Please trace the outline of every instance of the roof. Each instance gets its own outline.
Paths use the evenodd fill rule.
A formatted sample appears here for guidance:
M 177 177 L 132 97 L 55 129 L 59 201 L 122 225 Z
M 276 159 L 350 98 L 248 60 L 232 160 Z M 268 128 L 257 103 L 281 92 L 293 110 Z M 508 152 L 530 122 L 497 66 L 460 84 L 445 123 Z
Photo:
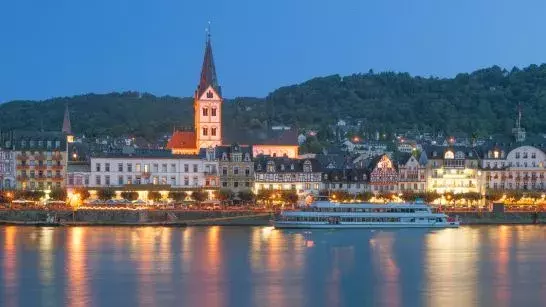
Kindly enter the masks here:
M 460 152 L 464 153 L 465 159 L 478 159 L 480 151 L 476 147 L 456 146 L 447 146 L 431 145 L 423 146 L 423 150 L 426 154 L 428 159 L 444 159 L 445 152 L 450 151 L 454 153 Z
M 232 129 L 230 130 L 224 129 L 223 134 L 223 143 L 228 144 L 255 145 L 275 145 L 294 146 L 298 146 L 298 133 L 296 129 L 284 130 L 280 130 L 250 129 L 241 127 L 241 128 Z
M 68 103 L 65 108 L 63 123 L 62 129 L 62 133 L 70 135 L 71 133 L 72 135 L 71 129 L 71 125 L 69 113 L 68 107 Z
M 261 173 L 267 172 L 267 164 L 272 160 L 275 164 L 275 168 L 276 172 L 283 172 L 287 173 L 294 172 L 303 172 L 303 167 L 306 161 L 311 162 L 312 172 L 320 172 L 322 168 L 321 168 L 320 164 L 317 159 L 294 159 L 283 157 L 278 157 L 260 156 L 255 162 L 255 168 L 256 172 Z
M 66 143 L 66 139 L 61 132 L 53 131 L 13 131 L 13 132 L 2 134 L 1 138 L 3 143 L 2 145 L 6 148 L 10 148 L 16 150 L 47 150 L 56 149 L 65 150 Z M 48 147 L 48 140 L 52 144 Z
M 195 132 L 193 131 L 175 131 L 172 136 L 170 140 L 168 142 L 166 148 L 169 149 L 192 149 L 196 148 L 196 139 Z
M 90 164 L 85 162 L 69 162 L 67 166 L 67 172 L 71 173 L 80 172 L 89 172 L 91 171 L 90 166 Z
M 212 86 L 217 93 L 217 94 L 221 96 L 221 89 L 218 83 L 211 44 L 210 33 L 207 38 L 204 57 L 198 89 L 197 90 L 198 96 L 201 96 L 208 87 Z
M 99 153 L 93 154 L 93 158 L 125 158 L 123 159 L 132 158 L 148 158 L 152 159 L 171 158 L 178 158 L 199 159 L 199 155 L 187 155 L 173 154 L 171 150 L 151 149 L 139 149 L 137 148 L 132 151 L 122 150 L 114 150 L 106 152 Z
M 367 172 L 363 169 L 342 169 L 344 170 L 336 169 L 330 170 L 323 170 L 323 173 L 328 174 L 328 176 L 326 176 L 322 179 L 326 182 L 361 182 L 366 181 L 367 177 Z
M 227 145 L 217 146 L 215 149 L 216 158 L 220 159 L 225 152 L 230 158 L 231 154 L 238 153 L 245 154 L 249 153 L 251 158 L 252 156 L 252 147 L 243 145 L 243 146 L 237 144 L 233 144 L 231 145 Z

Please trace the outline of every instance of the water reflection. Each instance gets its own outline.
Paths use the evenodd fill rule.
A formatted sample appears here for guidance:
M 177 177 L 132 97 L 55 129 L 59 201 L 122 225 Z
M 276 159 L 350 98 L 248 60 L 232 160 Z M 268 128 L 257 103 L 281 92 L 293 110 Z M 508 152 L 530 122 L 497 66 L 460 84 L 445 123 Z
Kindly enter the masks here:
M 389 306 L 540 306 L 546 298 L 546 261 L 545 226 L 506 226 L 501 227 L 465 227 L 455 230 L 426 231 L 408 230 L 378 231 L 281 231 L 270 228 L 220 227 L 176 228 L 147 227 L 125 228 L 80 227 L 66 228 L 0 227 L 0 306 L 125 306 L 207 306 Z
M 72 227 L 68 229 L 68 242 L 69 244 L 67 249 L 68 275 L 68 284 L 66 296 L 66 300 L 69 307 L 82 307 L 89 306 L 89 288 L 87 272 L 86 253 L 87 253 L 86 246 L 87 246 L 86 241 L 89 235 L 86 227 Z
M 5 306 L 10 307 L 18 306 L 18 275 L 17 248 L 15 244 L 18 228 L 14 226 L 6 226 L 4 230 L 3 263 L 3 279 L 4 299 L 0 301 L 5 302 Z

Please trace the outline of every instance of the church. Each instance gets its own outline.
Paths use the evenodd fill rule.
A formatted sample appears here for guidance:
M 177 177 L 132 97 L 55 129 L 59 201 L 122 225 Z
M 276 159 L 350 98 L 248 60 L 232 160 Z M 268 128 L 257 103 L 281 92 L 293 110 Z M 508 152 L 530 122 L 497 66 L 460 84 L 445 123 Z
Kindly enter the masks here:
M 236 144 L 243 146 L 252 146 L 253 156 L 264 155 L 293 158 L 298 158 L 298 148 L 297 131 L 293 129 L 282 131 L 269 131 L 259 134 L 260 137 L 242 127 L 233 132 L 225 138 L 222 123 L 222 110 L 223 100 L 220 86 L 218 82 L 213 55 L 210 32 L 207 36 L 204 56 L 199 83 L 194 94 L 194 131 L 175 131 L 167 144 L 167 149 L 171 150 L 173 154 L 188 155 L 197 155 L 202 148 L 214 148 L 218 146 Z

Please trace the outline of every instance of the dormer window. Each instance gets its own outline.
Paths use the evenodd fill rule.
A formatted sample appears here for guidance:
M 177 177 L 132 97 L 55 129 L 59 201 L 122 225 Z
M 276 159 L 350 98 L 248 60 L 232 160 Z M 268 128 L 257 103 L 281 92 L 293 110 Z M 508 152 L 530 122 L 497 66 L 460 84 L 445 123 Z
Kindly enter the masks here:
M 222 159 L 223 161 L 227 161 L 228 160 L 227 155 L 225 152 L 223 153 L 222 154 Z
M 435 157 L 437 156 L 437 152 L 435 151 L 433 151 L 432 156 Z
M 311 162 L 308 160 L 304 162 L 303 171 L 306 172 L 312 172 L 312 169 Z
M 250 161 L 250 157 L 249 153 L 245 153 L 244 161 L 248 161 L 246 162 Z
M 267 171 L 270 172 L 275 172 L 275 165 L 273 161 L 269 161 L 267 164 Z
M 499 153 L 496 149 L 493 153 L 493 157 L 496 159 L 500 158 L 499 157 Z
M 284 171 L 285 170 L 285 166 L 283 163 L 281 166 L 281 171 Z
M 290 166 L 290 168 L 293 172 L 294 168 L 294 166 L 293 162 Z
M 209 98 L 214 98 L 214 96 L 213 92 L 209 90 L 207 93 L 206 97 Z
M 454 153 L 451 151 L 446 151 L 444 155 L 444 159 L 454 159 Z

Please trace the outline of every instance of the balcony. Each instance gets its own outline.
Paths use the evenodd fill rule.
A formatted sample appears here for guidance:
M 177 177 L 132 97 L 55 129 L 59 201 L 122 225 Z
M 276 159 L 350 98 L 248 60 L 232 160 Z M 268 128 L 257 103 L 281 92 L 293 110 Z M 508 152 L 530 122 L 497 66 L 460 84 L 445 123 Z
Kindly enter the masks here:
M 25 170 L 30 168 L 30 166 L 26 164 L 22 165 L 24 164 L 19 164 L 21 165 L 17 165 L 16 168 L 18 170 Z
M 33 167 L 37 170 L 46 170 L 47 168 L 47 166 L 42 164 L 43 165 L 36 165 Z
M 50 169 L 55 170 L 62 170 L 64 166 L 62 165 L 54 165 L 50 167 L 52 168 Z

